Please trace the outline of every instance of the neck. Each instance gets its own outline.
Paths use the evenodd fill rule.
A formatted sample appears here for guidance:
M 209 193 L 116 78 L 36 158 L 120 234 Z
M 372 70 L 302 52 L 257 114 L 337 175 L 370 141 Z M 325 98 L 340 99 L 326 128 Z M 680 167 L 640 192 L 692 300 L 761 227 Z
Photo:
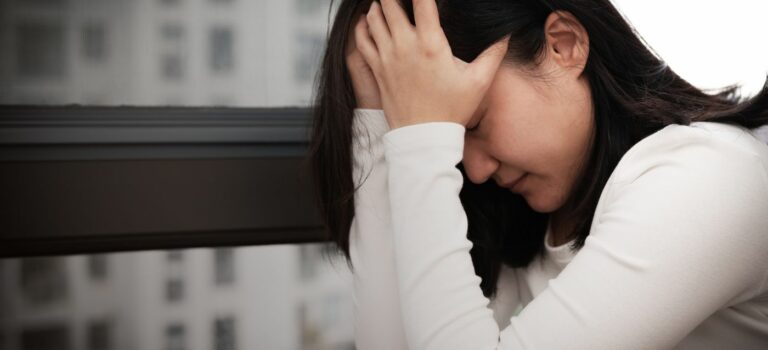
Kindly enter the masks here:
M 550 245 L 555 246 L 559 246 L 570 241 L 569 237 L 575 228 L 574 225 L 574 220 L 571 220 L 568 212 L 560 208 L 559 210 L 550 214 Z

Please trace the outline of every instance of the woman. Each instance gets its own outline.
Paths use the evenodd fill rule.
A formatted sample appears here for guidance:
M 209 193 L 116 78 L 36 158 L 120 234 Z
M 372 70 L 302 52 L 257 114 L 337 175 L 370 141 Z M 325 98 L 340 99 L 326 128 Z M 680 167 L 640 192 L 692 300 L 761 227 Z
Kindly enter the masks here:
M 765 349 L 768 345 L 768 186 L 768 148 L 749 131 L 768 122 L 768 86 L 750 100 L 739 99 L 734 88 L 709 96 L 681 79 L 646 47 L 608 0 L 447 0 L 381 1 L 381 5 L 362 1 L 342 1 L 330 36 L 320 78 L 311 154 L 319 204 L 331 237 L 350 260 L 354 274 L 357 346 L 361 349 L 722 349 Z

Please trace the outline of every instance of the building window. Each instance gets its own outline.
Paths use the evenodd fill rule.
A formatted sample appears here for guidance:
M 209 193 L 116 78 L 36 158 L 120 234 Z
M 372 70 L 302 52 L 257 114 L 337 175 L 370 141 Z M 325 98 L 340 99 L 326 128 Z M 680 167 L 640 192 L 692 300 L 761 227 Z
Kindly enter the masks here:
M 302 83 L 311 82 L 319 66 L 320 58 L 324 45 L 323 35 L 317 33 L 301 33 L 296 37 L 297 53 L 294 57 L 294 71 L 296 81 Z
M 179 250 L 170 250 L 168 251 L 167 252 L 167 260 L 170 262 L 175 262 L 182 261 L 183 259 L 183 251 Z
M 297 13 L 304 15 L 309 15 L 317 13 L 322 9 L 328 9 L 330 2 L 330 0 L 294 0 L 296 8 Z
M 184 295 L 184 286 L 183 281 L 179 278 L 169 278 L 166 282 L 166 300 L 170 302 L 178 301 L 182 299 Z
M 101 254 L 95 254 L 87 256 L 87 261 L 88 271 L 90 278 L 95 281 L 98 280 L 104 280 L 107 278 L 108 260 L 108 256 Z
M 25 329 L 21 331 L 20 342 L 20 348 L 26 350 L 51 350 L 49 349 L 66 350 L 71 349 L 70 340 L 71 342 L 71 336 L 68 328 L 64 325 L 51 325 L 47 326 L 36 326 Z
M 28 258 L 20 260 L 20 286 L 23 294 L 28 301 L 35 303 L 43 304 L 62 300 L 67 294 L 67 276 L 63 259 L 52 257 L 41 257 L 39 258 Z
M 107 52 L 107 37 L 106 28 L 103 22 L 99 22 L 97 23 L 89 23 L 83 26 L 82 31 L 82 56 L 87 60 L 93 62 L 102 62 L 106 60 Z
M 230 72 L 234 67 L 234 47 L 233 32 L 231 28 L 219 27 L 215 27 L 210 30 L 209 35 L 209 63 L 211 71 L 218 73 Z
M 161 26 L 160 43 L 160 64 L 161 76 L 170 81 L 178 81 L 184 78 L 186 69 L 186 63 L 184 58 L 185 52 L 185 35 L 184 28 L 178 24 L 171 23 Z
M 216 285 L 226 285 L 234 283 L 235 276 L 234 269 L 235 269 L 234 256 L 235 252 L 233 248 L 218 248 L 214 250 L 214 279 Z
M 24 78 L 52 78 L 57 79 L 62 78 L 66 75 L 67 49 L 66 51 L 64 26 L 57 23 L 33 23 L 20 23 L 17 28 L 16 39 L 16 52 L 17 74 Z
M 225 318 L 217 318 L 214 323 L 214 350 L 236 350 L 236 340 L 235 319 L 232 317 L 227 317 Z
M 165 350 L 185 350 L 185 329 L 183 325 L 179 324 L 174 324 L 167 326 L 166 333 Z
M 317 276 L 319 268 L 326 262 L 323 259 L 324 255 L 329 256 L 329 250 L 333 248 L 327 244 L 315 244 L 311 245 L 299 245 L 299 271 L 301 279 L 306 281 L 314 279 Z
M 88 326 L 87 331 L 88 350 L 107 350 L 111 349 L 111 327 L 109 322 L 104 320 L 99 320 L 95 321 L 91 321 Z

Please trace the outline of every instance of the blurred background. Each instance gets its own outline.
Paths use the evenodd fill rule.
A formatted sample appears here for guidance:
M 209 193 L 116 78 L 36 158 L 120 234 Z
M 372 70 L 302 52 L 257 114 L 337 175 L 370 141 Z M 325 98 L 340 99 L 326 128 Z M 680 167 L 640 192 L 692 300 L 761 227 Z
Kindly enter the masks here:
M 195 349 L 353 349 L 351 279 L 347 266 L 324 242 L 240 247 L 198 248 L 98 254 L 0 259 L 0 350 L 90 349 L 95 350 L 161 349 L 170 350 Z M 261 108 L 308 107 L 329 21 L 335 12 L 329 0 L 0 0 L 0 105 L 71 106 L 119 106 L 256 107 Z M 764 45 L 766 31 L 762 21 L 768 7 L 765 1 L 651 1 L 613 0 L 651 46 L 678 73 L 698 87 L 714 90 L 733 84 L 743 85 L 742 94 L 751 96 L 761 88 L 768 71 L 768 46 Z M 768 141 L 768 131 L 764 127 L 758 134 Z

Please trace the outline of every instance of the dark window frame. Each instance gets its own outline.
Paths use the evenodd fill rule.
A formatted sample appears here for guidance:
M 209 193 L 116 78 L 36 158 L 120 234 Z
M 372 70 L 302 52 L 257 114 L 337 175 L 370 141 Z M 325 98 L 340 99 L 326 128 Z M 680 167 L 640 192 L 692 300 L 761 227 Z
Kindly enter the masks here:
M 183 248 L 324 242 L 322 225 L 317 214 L 306 168 L 306 155 L 311 125 L 310 108 L 127 107 L 2 105 L 0 111 L 0 188 L 10 194 L 0 198 L 0 257 L 16 257 Z M 174 186 L 178 186 L 174 196 L 158 198 L 165 205 L 147 215 L 130 215 L 152 206 L 155 201 L 135 202 L 132 193 L 141 192 L 144 196 Z M 212 202 L 210 208 L 195 207 L 179 214 L 170 211 L 190 205 L 185 191 L 199 191 L 207 196 L 193 197 Z M 109 173 L 127 170 L 144 178 L 139 182 L 110 182 L 102 179 Z M 68 184 L 56 175 L 70 172 L 70 183 L 94 184 L 94 188 L 85 187 L 75 196 L 61 196 L 58 191 L 68 191 Z M 151 171 L 145 171 L 149 164 L 163 170 L 155 182 Z M 121 232 L 110 224 L 120 224 L 134 229 Z M 71 208 L 84 215 L 78 218 L 66 214 Z M 233 214 L 242 206 L 253 210 Z M 103 207 L 108 204 L 117 206 L 112 212 Z M 98 165 L 98 173 L 85 171 Z M 122 198 L 114 203 L 106 203 L 110 198 Z M 170 207 L 168 215 L 157 211 Z M 30 191 L 42 186 L 51 189 Z M 217 172 L 224 167 L 229 172 Z

